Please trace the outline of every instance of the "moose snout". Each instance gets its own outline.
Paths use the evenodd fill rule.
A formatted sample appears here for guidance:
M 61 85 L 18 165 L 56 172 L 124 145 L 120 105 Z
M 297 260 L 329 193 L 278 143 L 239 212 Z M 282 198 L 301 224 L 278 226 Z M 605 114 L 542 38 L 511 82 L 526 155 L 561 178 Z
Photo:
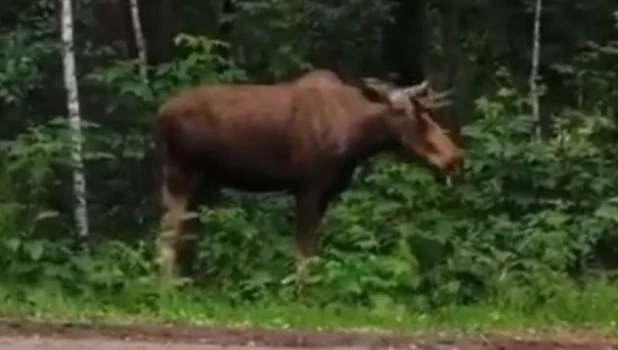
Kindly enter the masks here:
M 434 172 L 435 180 L 444 185 L 451 186 L 453 180 L 453 175 L 459 173 L 463 167 L 463 157 L 460 153 L 447 159 L 438 167 L 438 171 Z
M 463 155 L 461 151 L 457 150 L 447 157 L 443 158 L 442 162 L 438 167 L 441 174 L 446 176 L 457 173 L 463 168 Z

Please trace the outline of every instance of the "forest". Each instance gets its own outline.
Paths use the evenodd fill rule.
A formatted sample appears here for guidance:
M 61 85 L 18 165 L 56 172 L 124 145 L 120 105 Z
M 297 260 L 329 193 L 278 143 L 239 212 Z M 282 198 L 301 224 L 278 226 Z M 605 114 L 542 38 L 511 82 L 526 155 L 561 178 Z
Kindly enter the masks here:
M 349 323 L 424 324 L 426 316 L 466 324 L 514 322 L 505 315 L 545 313 L 538 317 L 547 321 L 616 324 L 618 297 L 615 275 L 618 261 L 618 6 L 615 0 L 465 0 L 224 0 L 72 1 L 74 44 L 67 46 L 60 0 L 4 1 L 0 12 L 0 314 L 89 313 L 93 318 L 115 311 L 177 319 L 197 317 L 183 314 L 199 309 L 203 318 L 244 318 L 253 310 L 269 322 L 311 322 L 310 310 L 302 320 L 294 313 L 301 307 L 344 319 Z M 160 215 L 152 150 L 152 122 L 161 103 L 180 89 L 201 84 L 274 83 L 294 78 L 311 68 L 328 69 L 348 77 L 377 77 L 404 86 L 427 79 L 438 90 L 453 89 L 453 104 L 437 113 L 437 121 L 450 131 L 465 153 L 464 169 L 447 186 L 422 167 L 398 161 L 388 153 L 368 160 L 356 174 L 351 188 L 333 202 L 321 227 L 320 254 L 311 261 L 311 273 L 300 296 L 294 287 L 293 212 L 289 196 L 227 190 L 220 206 L 199 209 L 200 232 L 197 265 L 193 278 L 178 281 L 178 289 L 170 295 L 160 293 L 155 247 Z M 66 55 L 75 55 L 76 90 L 71 90 Z

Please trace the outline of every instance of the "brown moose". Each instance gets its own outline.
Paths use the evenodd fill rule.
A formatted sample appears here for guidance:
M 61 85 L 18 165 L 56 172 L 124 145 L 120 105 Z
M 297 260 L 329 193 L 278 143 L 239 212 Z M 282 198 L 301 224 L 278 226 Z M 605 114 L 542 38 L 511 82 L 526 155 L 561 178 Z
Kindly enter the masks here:
M 348 189 L 356 167 L 367 158 L 381 151 L 402 150 L 423 160 L 426 164 L 442 173 L 448 173 L 461 163 L 462 153 L 432 117 L 431 95 L 426 97 L 428 83 L 398 89 L 373 79 L 366 79 L 362 88 L 344 84 L 333 72 L 316 69 L 291 82 L 268 85 L 213 85 L 188 88 L 168 100 L 160 107 L 154 127 L 155 142 L 162 172 L 161 196 L 164 212 L 159 240 L 159 255 L 162 272 L 169 276 L 174 275 L 176 264 L 185 270 L 190 267 L 195 251 L 195 244 L 182 226 L 186 214 L 204 201 L 218 195 L 223 187 L 247 191 L 285 191 L 294 196 L 296 229 L 295 234 L 297 266 L 301 266 L 317 249 L 317 231 L 328 204 L 334 196 Z
M 295 84 L 301 86 L 313 86 L 318 87 L 326 85 L 335 84 L 343 84 L 343 81 L 333 72 L 329 70 L 323 69 L 314 69 L 302 75 L 294 81 Z

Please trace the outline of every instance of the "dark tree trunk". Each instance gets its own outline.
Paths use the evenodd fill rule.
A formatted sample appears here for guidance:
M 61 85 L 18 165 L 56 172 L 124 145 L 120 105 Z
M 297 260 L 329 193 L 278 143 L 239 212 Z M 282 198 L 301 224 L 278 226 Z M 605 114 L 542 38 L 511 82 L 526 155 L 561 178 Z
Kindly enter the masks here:
M 397 74 L 393 82 L 400 85 L 416 83 L 423 79 L 425 70 L 423 60 L 425 48 L 425 0 L 391 0 L 395 2 L 393 8 L 393 22 L 386 26 L 383 37 L 384 43 L 384 49 L 383 54 L 385 67 L 388 72 Z

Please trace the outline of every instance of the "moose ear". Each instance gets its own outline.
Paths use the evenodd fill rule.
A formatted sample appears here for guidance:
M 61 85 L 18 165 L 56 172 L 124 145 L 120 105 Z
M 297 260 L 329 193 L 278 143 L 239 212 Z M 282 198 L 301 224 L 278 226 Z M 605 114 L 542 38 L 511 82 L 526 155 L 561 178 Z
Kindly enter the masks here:
M 413 85 L 408 87 L 400 88 L 399 88 L 395 91 L 400 94 L 405 95 L 409 98 L 416 98 L 428 92 L 429 88 L 429 84 L 427 80 L 425 80 L 419 84 Z
M 393 84 L 383 81 L 377 78 L 371 77 L 362 78 L 362 83 L 360 87 L 366 93 L 374 96 L 380 99 L 384 100 L 388 100 L 390 92 L 395 88 Z
M 434 110 L 448 106 L 454 103 L 449 98 L 453 93 L 453 89 L 440 92 L 436 92 L 430 89 L 426 97 L 419 97 L 415 99 L 419 104 L 425 108 Z

